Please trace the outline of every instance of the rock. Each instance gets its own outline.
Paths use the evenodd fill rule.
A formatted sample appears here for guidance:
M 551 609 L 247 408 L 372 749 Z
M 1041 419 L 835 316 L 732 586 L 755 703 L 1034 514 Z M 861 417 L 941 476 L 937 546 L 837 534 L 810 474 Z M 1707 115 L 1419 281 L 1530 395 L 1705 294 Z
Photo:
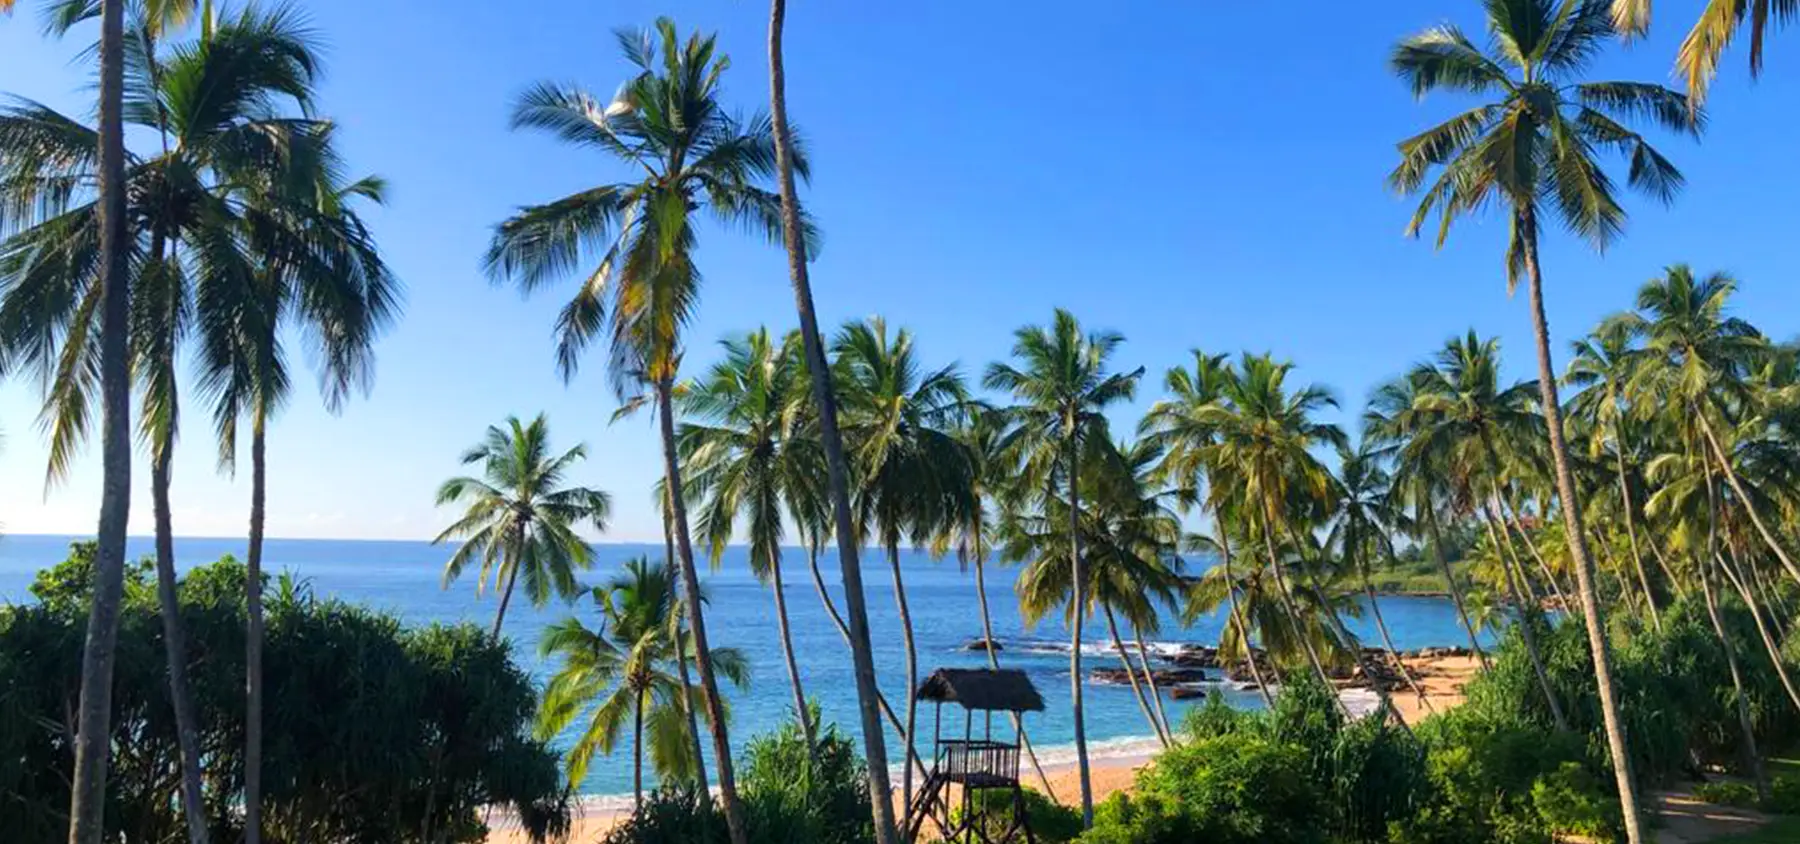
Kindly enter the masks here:
M 1206 699 L 1210 694 L 1207 689 L 1188 686 L 1175 686 L 1170 692 L 1172 699 L 1179 701 L 1183 700 Z
M 1184 649 L 1168 659 L 1170 663 L 1180 667 L 1193 668 L 1219 668 L 1216 650 L 1209 648 L 1198 647 Z
M 1179 668 L 1177 669 L 1157 669 L 1152 671 L 1152 675 L 1159 686 L 1165 687 L 1191 683 L 1202 682 L 1208 679 L 1205 670 L 1194 668 Z M 1098 667 L 1090 670 L 1090 682 L 1102 685 L 1129 685 L 1132 679 L 1123 668 Z M 1141 673 L 1138 682 L 1143 682 Z
M 999 641 L 982 638 L 978 638 L 965 644 L 962 649 L 966 651 L 983 652 L 989 651 L 996 652 L 1003 651 L 1004 647 Z

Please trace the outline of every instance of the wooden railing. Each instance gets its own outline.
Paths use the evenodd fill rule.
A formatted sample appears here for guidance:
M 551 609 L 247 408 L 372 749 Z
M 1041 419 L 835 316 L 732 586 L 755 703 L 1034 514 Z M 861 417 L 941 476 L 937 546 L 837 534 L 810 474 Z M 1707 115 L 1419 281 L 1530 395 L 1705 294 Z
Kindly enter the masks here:
M 975 740 L 946 740 L 938 741 L 935 765 L 937 773 L 952 782 L 1009 784 L 1017 781 L 1019 766 L 1019 745 L 998 742 Z

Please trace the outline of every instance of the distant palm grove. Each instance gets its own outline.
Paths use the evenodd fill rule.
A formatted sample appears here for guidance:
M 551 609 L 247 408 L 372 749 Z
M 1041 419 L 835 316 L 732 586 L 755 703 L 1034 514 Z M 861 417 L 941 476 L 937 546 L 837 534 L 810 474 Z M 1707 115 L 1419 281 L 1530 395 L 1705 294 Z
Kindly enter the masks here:
M 320 39 L 295 6 L 250 2 L 53 0 L 44 14 L 51 35 L 97 39 L 97 121 L 15 97 L 0 107 L 0 375 L 40 384 L 50 486 L 97 436 L 104 481 L 96 533 L 0 616 L 0 838 L 30 842 L 483 842 L 501 816 L 533 841 L 567 839 L 581 814 L 575 791 L 593 765 L 629 765 L 634 807 L 601 838 L 611 844 L 815 841 L 896 844 L 933 761 L 903 548 L 957 560 L 970 575 L 970 635 L 1000 670 L 990 600 L 1014 600 L 1028 624 L 1051 618 L 1069 629 L 1069 711 L 1044 714 L 1073 724 L 1076 793 L 1031 798 L 1035 840 L 1120 844 L 1654 840 L 1662 790 L 1800 814 L 1800 775 L 1778 761 L 1800 742 L 1800 345 L 1773 340 L 1732 306 L 1742 280 L 1714 269 L 1730 256 L 1671 255 L 1611 317 L 1556 338 L 1545 317 L 1561 279 L 1539 241 L 1570 234 L 1599 250 L 1625 236 L 1630 193 L 1671 204 L 1685 182 L 1676 163 L 1706 128 L 1703 97 L 1738 39 L 1760 73 L 1765 38 L 1800 14 L 1797 3 L 1708 0 L 1674 63 L 1684 88 L 1588 78 L 1595 57 L 1649 28 L 1652 4 L 1635 0 L 1486 0 L 1483 38 L 1441 24 L 1398 40 L 1389 57 L 1401 89 L 1462 103 L 1447 122 L 1404 128 L 1386 185 L 1416 208 L 1405 229 L 1443 246 L 1464 218 L 1502 216 L 1508 236 L 1493 264 L 1529 308 L 1535 335 L 1515 349 L 1441 315 L 1446 339 L 1361 398 L 1306 381 L 1282 354 L 1196 346 L 1184 361 L 1138 362 L 1125 335 L 1060 308 L 1015 314 L 1010 355 L 967 370 L 879 316 L 821 327 L 808 265 L 826 227 L 800 204 L 812 167 L 785 114 L 784 0 L 771 0 L 769 111 L 738 112 L 715 38 L 665 20 L 616 33 L 626 79 L 524 87 L 510 125 L 578 146 L 618 180 L 521 203 L 494 226 L 480 267 L 494 284 L 561 298 L 553 365 L 564 378 L 601 364 L 621 419 L 646 416 L 660 434 L 662 470 L 652 489 L 590 489 L 569 479 L 590 457 L 567 421 L 501 407 L 439 488 L 445 585 L 494 593 L 493 625 L 408 629 L 391 615 L 314 596 L 304 580 L 263 572 L 267 442 L 309 373 L 332 411 L 371 388 L 380 336 L 402 316 L 402 286 L 360 215 L 387 187 L 345 159 L 319 87 Z M 782 659 L 790 726 L 734 746 L 727 686 L 749 694 L 746 655 L 712 643 L 702 565 L 740 544 L 771 600 Z M 759 237 L 786 250 L 797 319 L 719 339 L 686 336 L 705 301 L 700 237 Z M 247 557 L 177 570 L 171 459 L 184 431 L 232 473 L 248 458 Z M 1480 669 L 1455 709 L 1433 707 L 1417 668 L 1397 651 L 1377 595 L 1403 589 L 1447 596 Z M 1159 753 L 1126 793 L 1095 795 L 1083 695 L 1096 667 L 1123 677 Z M 1260 694 L 1254 712 L 1211 703 L 1174 718 L 1152 640 L 1222 616 L 1215 666 Z M 590 538 L 608 530 L 615 494 L 655 496 L 665 532 L 663 556 L 596 572 Z M 513 601 L 570 606 L 539 642 L 553 676 L 536 688 L 503 636 Z M 858 723 L 826 723 L 801 665 L 847 658 L 855 668 Z M 797 654 L 789 625 L 796 577 L 813 587 L 844 649 Z M 871 642 L 866 577 L 892 583 L 904 660 L 878 664 Z M 150 489 L 155 554 L 137 565 L 124 558 L 131 489 Z M 1028 728 L 1014 721 L 1029 773 L 1050 789 Z M 1018 566 L 1011 598 L 987 589 L 993 565 Z M 1365 715 L 1337 692 L 1365 684 L 1379 703 Z M 1533 363 L 1535 379 L 1511 381 L 1502 352 Z M 133 439 L 148 457 L 149 484 L 131 479 Z M 1348 621 L 1367 615 L 1381 641 L 1359 642 Z

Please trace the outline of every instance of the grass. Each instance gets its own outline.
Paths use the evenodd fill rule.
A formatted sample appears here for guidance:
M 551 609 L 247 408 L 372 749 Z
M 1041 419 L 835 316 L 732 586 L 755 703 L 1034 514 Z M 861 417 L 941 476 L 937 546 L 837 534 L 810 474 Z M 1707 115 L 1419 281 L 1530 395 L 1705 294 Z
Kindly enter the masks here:
M 1793 844 L 1800 839 L 1800 818 L 1785 817 L 1778 819 L 1754 832 L 1714 839 L 1715 844 Z

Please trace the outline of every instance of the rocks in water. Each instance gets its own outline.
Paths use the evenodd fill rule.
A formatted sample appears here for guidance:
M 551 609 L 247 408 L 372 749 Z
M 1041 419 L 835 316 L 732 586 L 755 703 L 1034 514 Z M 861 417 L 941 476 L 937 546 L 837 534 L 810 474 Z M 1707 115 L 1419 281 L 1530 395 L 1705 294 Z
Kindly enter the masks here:
M 1181 685 L 1173 688 L 1170 692 L 1172 699 L 1179 701 L 1184 700 L 1202 700 L 1207 698 L 1210 694 L 1208 690 L 1200 687 Z
M 1205 671 L 1197 668 L 1178 668 L 1174 669 L 1156 669 L 1151 672 L 1158 686 L 1174 686 L 1180 684 L 1203 682 L 1208 679 Z M 1099 667 L 1090 670 L 1090 682 L 1101 685 L 1130 685 L 1131 679 L 1124 668 Z M 1141 674 L 1138 681 L 1144 681 Z
M 982 638 L 978 638 L 968 642 L 963 646 L 962 650 L 966 651 L 981 652 L 999 652 L 1004 650 L 1003 645 L 997 640 Z
M 1219 668 L 1216 648 L 1201 646 L 1189 645 L 1183 647 L 1173 655 L 1166 657 L 1167 661 L 1174 665 L 1187 668 Z
M 1472 651 L 1465 647 L 1429 647 L 1419 649 L 1410 653 L 1402 654 L 1404 657 L 1426 659 L 1453 657 L 1468 657 L 1473 655 Z

